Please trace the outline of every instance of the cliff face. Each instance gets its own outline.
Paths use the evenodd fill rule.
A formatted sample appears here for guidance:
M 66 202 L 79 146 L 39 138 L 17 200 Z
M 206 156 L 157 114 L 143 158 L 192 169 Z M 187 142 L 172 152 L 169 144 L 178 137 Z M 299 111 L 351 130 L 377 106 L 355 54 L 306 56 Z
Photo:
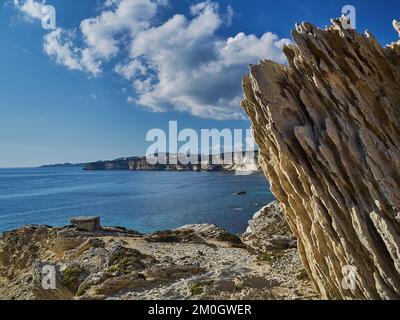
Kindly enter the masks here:
M 339 21 L 333 19 L 331 27 L 321 30 L 307 23 L 297 26 L 292 34 L 296 45 L 284 47 L 288 62 L 287 66 L 266 61 L 251 67 L 250 75 L 244 77 L 243 85 L 245 98 L 242 104 L 253 124 L 256 141 L 259 146 L 261 166 L 272 185 L 272 190 L 281 204 L 291 228 L 298 240 L 299 251 L 304 265 L 323 298 L 354 298 L 381 299 L 400 298 L 400 41 L 383 49 L 371 33 L 362 35 L 352 30 L 343 30 Z M 395 28 L 400 32 L 400 24 L 394 23 Z
M 178 155 L 162 154 L 159 159 L 165 159 L 160 163 L 152 164 L 148 162 L 146 157 L 134 157 L 124 158 L 108 161 L 100 161 L 86 164 L 83 170 L 120 170 L 143 171 L 193 171 L 197 172 L 204 171 L 246 171 L 251 172 L 260 170 L 258 163 L 258 151 L 254 151 L 254 157 L 246 158 L 246 154 L 244 151 L 240 156 L 240 153 L 222 154 L 214 156 L 208 156 L 208 162 L 202 162 L 202 155 L 197 155 L 197 163 L 195 164 L 190 163 L 184 164 L 179 161 Z M 215 156 L 218 161 L 212 158 Z M 226 161 L 223 159 L 229 159 Z

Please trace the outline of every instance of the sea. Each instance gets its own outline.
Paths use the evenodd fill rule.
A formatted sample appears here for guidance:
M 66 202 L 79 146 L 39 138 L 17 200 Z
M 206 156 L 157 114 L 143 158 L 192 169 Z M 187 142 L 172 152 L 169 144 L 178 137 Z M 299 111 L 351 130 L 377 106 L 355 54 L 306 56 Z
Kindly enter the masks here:
M 77 216 L 100 216 L 102 225 L 107 226 L 120 226 L 145 233 L 172 229 L 187 224 L 212 223 L 220 226 L 232 233 L 243 233 L 247 227 L 249 219 L 262 207 L 274 200 L 269 184 L 261 172 L 246 176 L 225 172 L 170 172 L 124 171 L 85 171 L 79 167 L 69 168 L 55 167 L 47 168 L 0 169 L 0 232 L 34 224 L 57 226 L 68 225 L 71 218 Z M 238 192 L 247 192 L 242 195 L 237 195 Z

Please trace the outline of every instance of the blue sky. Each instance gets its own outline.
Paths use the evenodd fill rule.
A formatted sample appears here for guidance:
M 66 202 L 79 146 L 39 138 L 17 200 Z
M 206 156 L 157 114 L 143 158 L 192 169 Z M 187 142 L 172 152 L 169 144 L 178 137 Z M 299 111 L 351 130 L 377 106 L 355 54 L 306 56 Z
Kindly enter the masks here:
M 329 0 L 323 1 L 301 0 L 194 1 L 184 0 L 48 0 L 46 4 L 55 6 L 57 15 L 57 30 L 43 30 L 38 13 L 39 0 L 7 0 L 0 8 L 0 167 L 17 167 L 64 162 L 82 162 L 144 154 L 149 144 L 145 140 L 146 133 L 153 128 L 167 128 L 169 120 L 177 120 L 180 128 L 218 128 L 246 129 L 250 126 L 239 108 L 241 75 L 247 70 L 247 65 L 261 58 L 283 61 L 280 48 L 290 37 L 290 30 L 295 22 L 308 21 L 322 27 L 329 24 L 329 18 L 339 16 L 343 5 L 352 4 L 357 8 L 357 29 L 361 32 L 368 28 L 384 44 L 399 39 L 391 25 L 392 20 L 400 17 L 400 2 L 396 0 L 376 1 L 369 0 L 349 1 Z

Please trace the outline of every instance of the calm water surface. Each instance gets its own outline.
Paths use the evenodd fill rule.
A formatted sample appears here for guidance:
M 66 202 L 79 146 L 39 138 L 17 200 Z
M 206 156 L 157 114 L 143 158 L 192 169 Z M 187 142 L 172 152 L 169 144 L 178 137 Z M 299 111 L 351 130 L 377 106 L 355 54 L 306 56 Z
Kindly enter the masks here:
M 190 172 L 153 172 L 119 171 L 84 171 L 80 168 L 38 168 L 34 169 L 0 169 L 0 231 L 8 230 L 28 224 L 43 224 L 59 226 L 68 224 L 71 217 L 82 215 L 100 215 L 104 226 L 122 226 L 142 232 L 150 232 L 169 229 L 191 223 L 215 223 L 235 233 L 244 231 L 251 216 L 264 205 L 274 199 L 269 190 L 269 186 L 263 174 L 247 176 L 237 176 L 231 173 L 205 172 L 198 173 Z M 237 196 L 233 194 L 240 191 L 247 191 L 247 195 Z

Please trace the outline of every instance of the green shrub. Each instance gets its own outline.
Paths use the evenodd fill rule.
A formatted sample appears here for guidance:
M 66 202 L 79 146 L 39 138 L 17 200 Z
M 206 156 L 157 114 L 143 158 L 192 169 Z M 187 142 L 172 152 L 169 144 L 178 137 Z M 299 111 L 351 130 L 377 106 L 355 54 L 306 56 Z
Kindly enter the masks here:
M 208 280 L 210 281 L 204 281 L 198 282 L 194 284 L 190 287 L 190 292 L 192 296 L 195 296 L 203 294 L 204 290 L 204 288 L 213 284 L 215 282 L 212 280 Z
M 111 258 L 109 264 L 109 268 L 106 270 L 110 273 L 130 274 L 133 271 L 141 270 L 146 267 L 143 259 L 146 259 L 146 256 L 139 251 L 135 249 L 122 248 L 113 254 Z
M 274 262 L 273 261 L 283 257 L 284 253 L 282 251 L 274 250 L 273 251 L 265 252 L 259 254 L 257 258 L 258 261 L 264 261 L 270 263 Z
M 82 296 L 89 290 L 90 286 L 88 283 L 85 283 L 81 285 L 78 290 L 76 295 L 79 297 Z
M 227 232 L 225 232 L 218 236 L 217 240 L 225 242 L 241 243 L 241 241 L 239 237 L 235 235 L 231 234 Z
M 84 273 L 84 270 L 78 266 L 70 266 L 65 269 L 62 273 L 62 277 L 61 281 L 63 285 L 64 286 L 69 289 L 69 290 L 74 291 L 79 287 L 79 280 L 80 276 Z
M 157 232 L 146 238 L 149 242 L 169 243 L 175 243 L 180 242 L 180 240 L 179 233 L 169 230 L 165 231 L 163 231 Z

